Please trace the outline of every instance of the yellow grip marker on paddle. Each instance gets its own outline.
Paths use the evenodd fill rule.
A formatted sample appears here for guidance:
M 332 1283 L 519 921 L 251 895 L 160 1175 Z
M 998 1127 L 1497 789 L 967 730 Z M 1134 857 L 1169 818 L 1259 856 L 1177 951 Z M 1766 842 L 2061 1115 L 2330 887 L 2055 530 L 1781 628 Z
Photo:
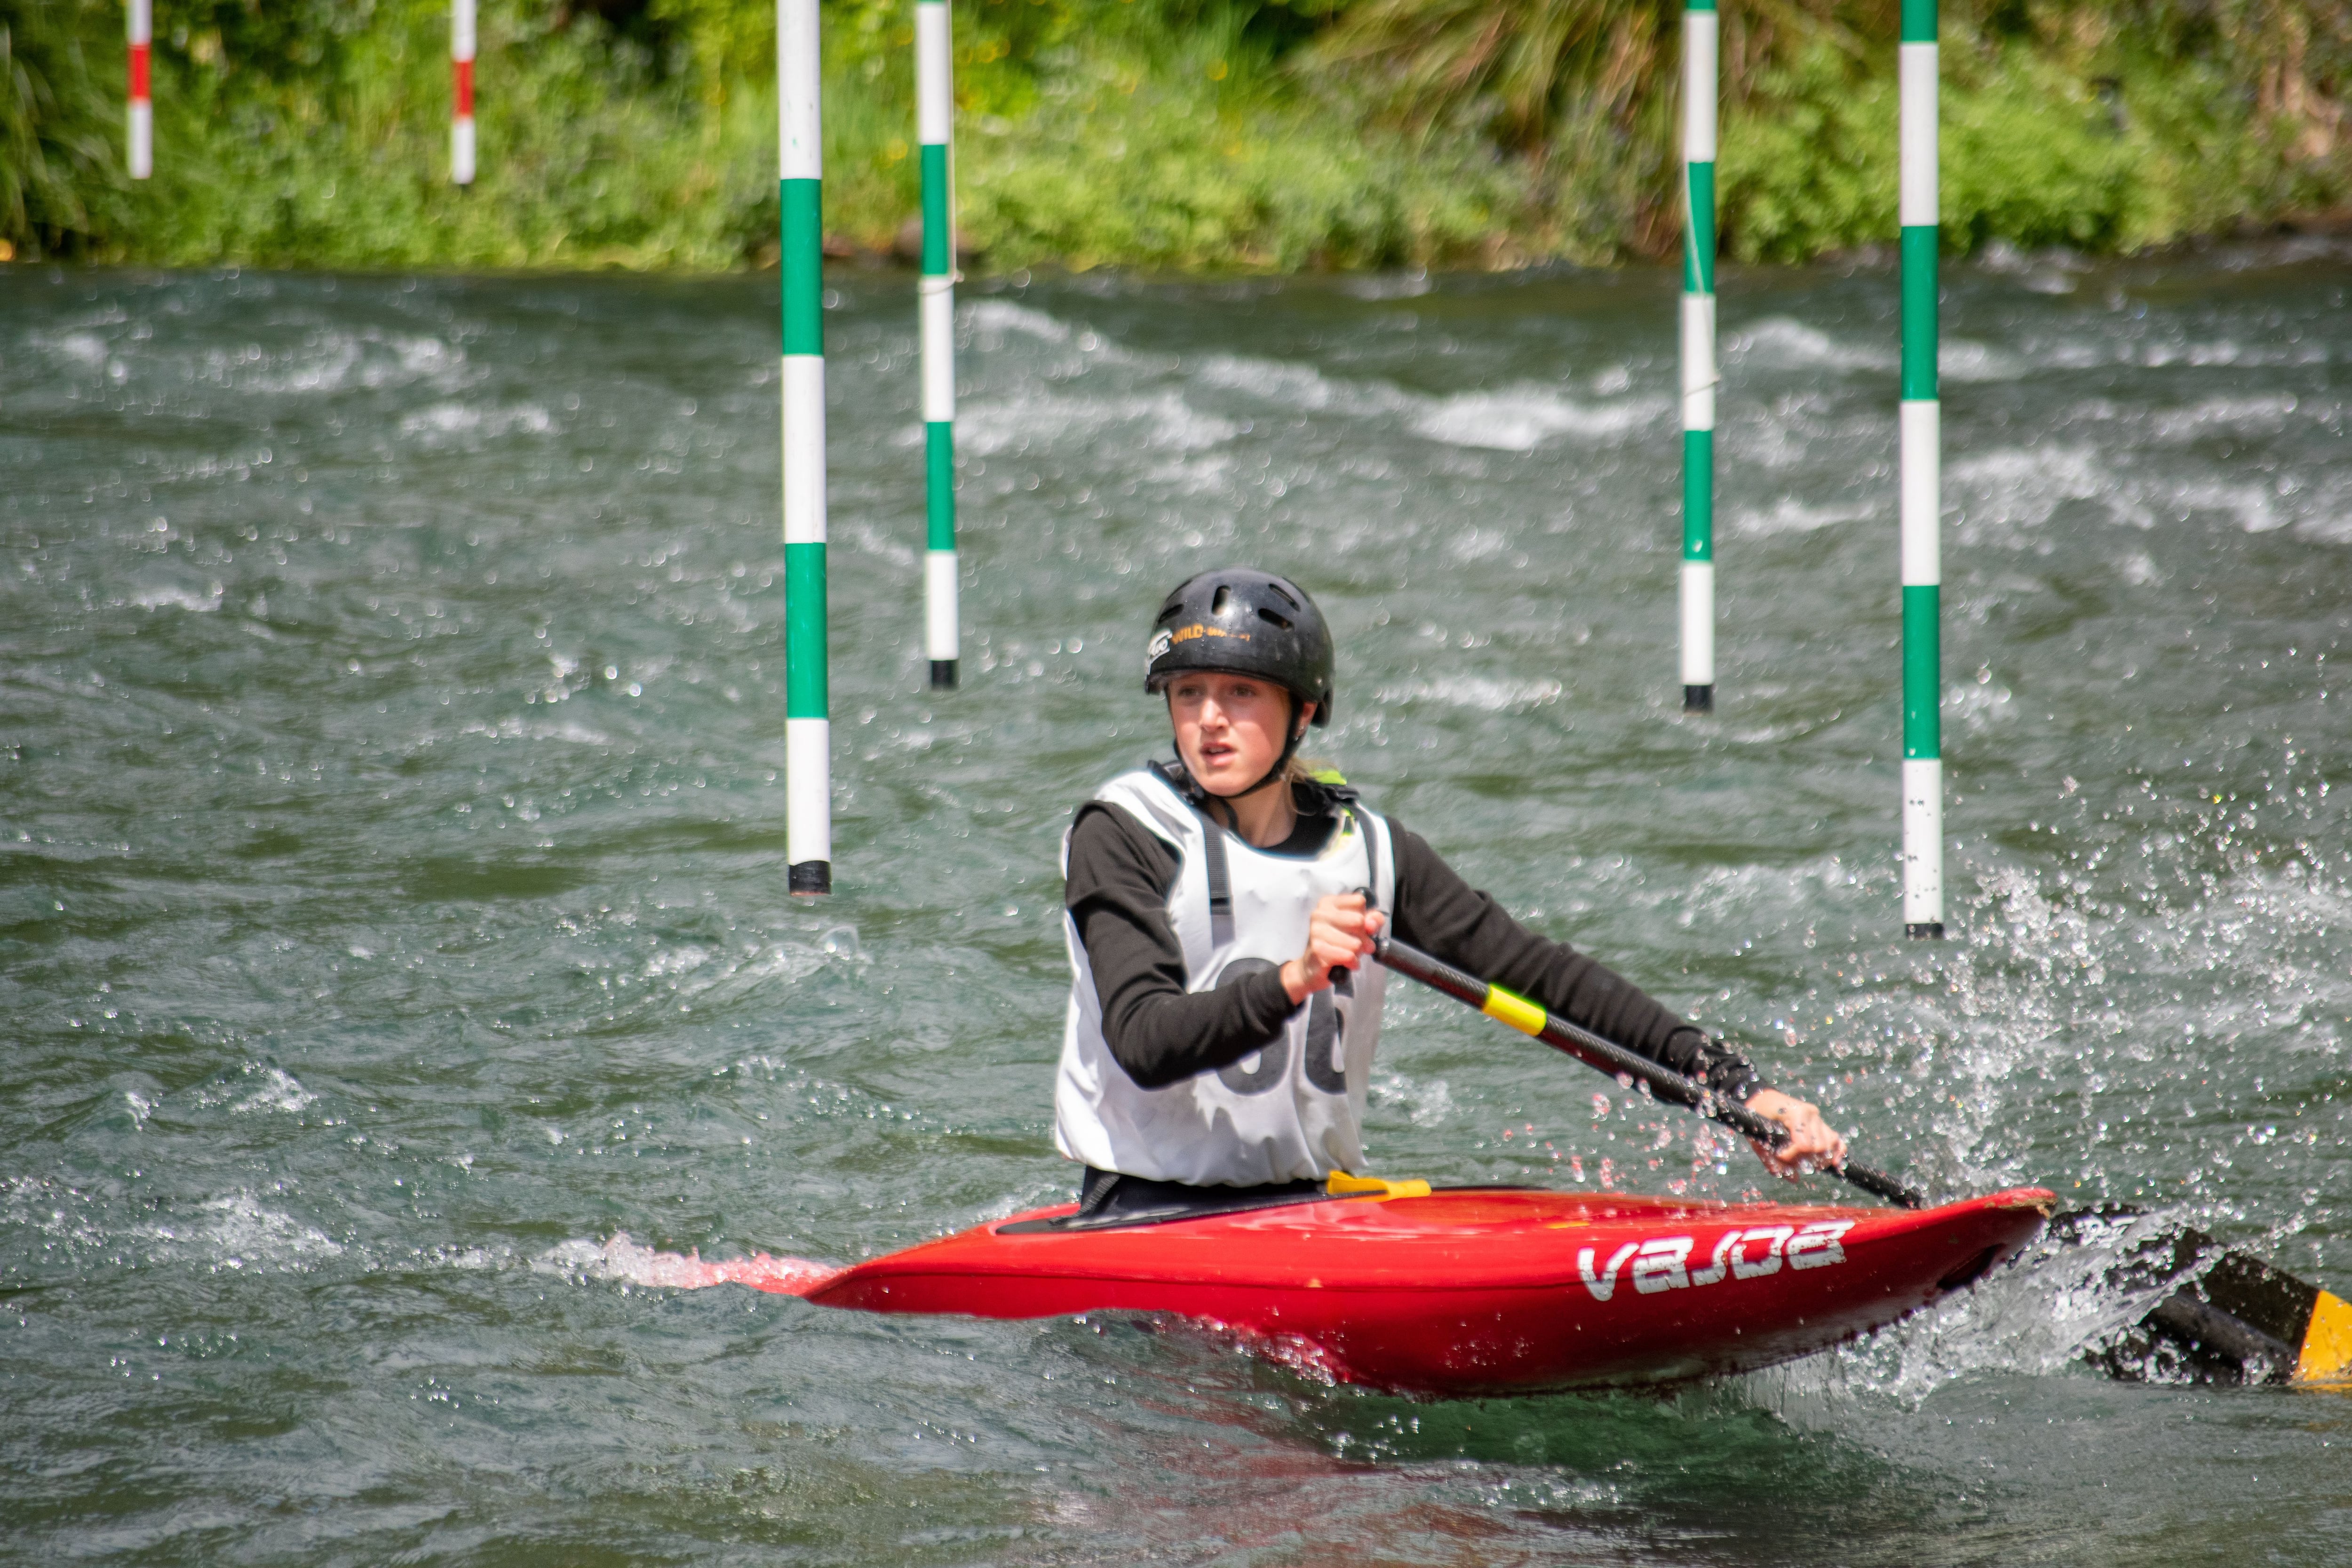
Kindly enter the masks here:
M 1531 1037 L 1540 1037 L 1546 1026 L 1547 1015 L 1545 1009 L 1531 1001 L 1504 988 L 1490 984 L 1480 1009 L 1484 1014 Z

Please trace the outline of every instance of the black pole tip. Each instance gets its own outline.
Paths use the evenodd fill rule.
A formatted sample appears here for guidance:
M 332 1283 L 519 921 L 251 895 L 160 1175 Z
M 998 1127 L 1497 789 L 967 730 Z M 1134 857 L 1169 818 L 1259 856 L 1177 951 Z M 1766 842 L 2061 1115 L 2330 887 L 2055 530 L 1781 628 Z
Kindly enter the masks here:
M 933 690 L 952 690 L 958 688 L 958 659 L 931 659 L 929 663 L 929 685 Z
M 1703 685 L 1685 685 L 1683 689 L 1683 709 L 1685 713 L 1710 713 L 1714 707 L 1714 688 L 1712 684 Z
M 809 896 L 829 894 L 831 890 L 831 869 L 829 861 L 814 860 L 791 865 L 788 871 L 788 890 L 792 895 Z
M 1906 938 L 1941 940 L 1946 935 L 1944 924 L 1939 921 L 1908 923 L 1906 927 Z

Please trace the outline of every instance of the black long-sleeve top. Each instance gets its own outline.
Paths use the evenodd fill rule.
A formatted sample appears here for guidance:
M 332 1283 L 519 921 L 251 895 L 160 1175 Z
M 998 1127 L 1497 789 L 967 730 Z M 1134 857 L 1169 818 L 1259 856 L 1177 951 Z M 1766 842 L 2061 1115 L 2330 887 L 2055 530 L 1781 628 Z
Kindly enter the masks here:
M 1122 1068 L 1144 1089 L 1158 1089 L 1230 1064 L 1275 1040 L 1295 1008 L 1276 973 L 1262 972 L 1210 991 L 1188 993 L 1181 950 L 1166 907 L 1181 866 L 1178 853 L 1118 806 L 1091 801 L 1079 809 L 1070 840 L 1066 897 L 1094 974 L 1108 1046 Z M 1470 888 L 1421 837 L 1390 818 L 1396 890 L 1389 928 L 1399 940 L 1541 1004 L 1548 1010 L 1742 1102 L 1764 1086 L 1752 1064 L 1597 961 L 1524 929 L 1484 892 Z M 1338 825 L 1338 800 L 1319 785 L 1294 785 L 1300 822 L 1290 838 L 1269 853 L 1310 858 L 1320 853 Z

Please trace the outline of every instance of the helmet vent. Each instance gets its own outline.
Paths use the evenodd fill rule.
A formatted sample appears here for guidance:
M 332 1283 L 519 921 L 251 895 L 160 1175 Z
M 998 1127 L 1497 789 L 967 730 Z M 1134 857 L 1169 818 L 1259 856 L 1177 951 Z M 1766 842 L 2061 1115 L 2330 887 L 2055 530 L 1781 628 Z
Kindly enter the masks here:
M 1295 612 L 1302 610 L 1303 606 L 1298 599 L 1285 589 L 1279 582 L 1270 582 L 1266 584 L 1268 589 L 1288 605 Z M 1261 610 L 1261 615 L 1266 615 L 1269 619 L 1275 618 L 1265 611 Z
M 1293 630 L 1294 626 L 1291 621 L 1271 608 L 1262 605 L 1256 610 L 1260 618 L 1286 631 Z
M 1229 585 L 1220 584 L 1215 590 L 1212 600 L 1211 612 L 1212 616 L 1223 616 L 1227 610 L 1232 595 L 1232 591 Z

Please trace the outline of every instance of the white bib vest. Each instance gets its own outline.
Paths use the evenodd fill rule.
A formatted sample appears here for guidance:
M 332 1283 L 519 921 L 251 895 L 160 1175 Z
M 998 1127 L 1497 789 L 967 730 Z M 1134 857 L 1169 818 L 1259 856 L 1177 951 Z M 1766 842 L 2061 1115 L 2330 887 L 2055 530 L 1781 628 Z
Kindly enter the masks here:
M 1276 1041 L 1224 1068 L 1157 1089 L 1141 1089 L 1118 1064 L 1104 1038 L 1099 997 L 1075 920 L 1065 910 L 1066 937 L 1074 973 L 1055 1091 L 1055 1142 L 1064 1154 L 1097 1168 L 1163 1182 L 1247 1185 L 1324 1177 L 1361 1165 L 1360 1127 L 1381 1016 L 1384 972 L 1369 962 L 1297 1009 Z M 1311 911 L 1322 897 L 1369 889 L 1379 910 L 1394 907 L 1394 866 L 1388 825 L 1358 803 L 1348 802 L 1328 846 L 1313 859 L 1267 854 L 1206 819 L 1156 773 L 1140 769 L 1107 783 L 1094 799 L 1118 806 L 1177 851 L 1181 864 L 1167 908 L 1182 952 L 1188 992 L 1199 993 L 1279 965 L 1304 952 Z

